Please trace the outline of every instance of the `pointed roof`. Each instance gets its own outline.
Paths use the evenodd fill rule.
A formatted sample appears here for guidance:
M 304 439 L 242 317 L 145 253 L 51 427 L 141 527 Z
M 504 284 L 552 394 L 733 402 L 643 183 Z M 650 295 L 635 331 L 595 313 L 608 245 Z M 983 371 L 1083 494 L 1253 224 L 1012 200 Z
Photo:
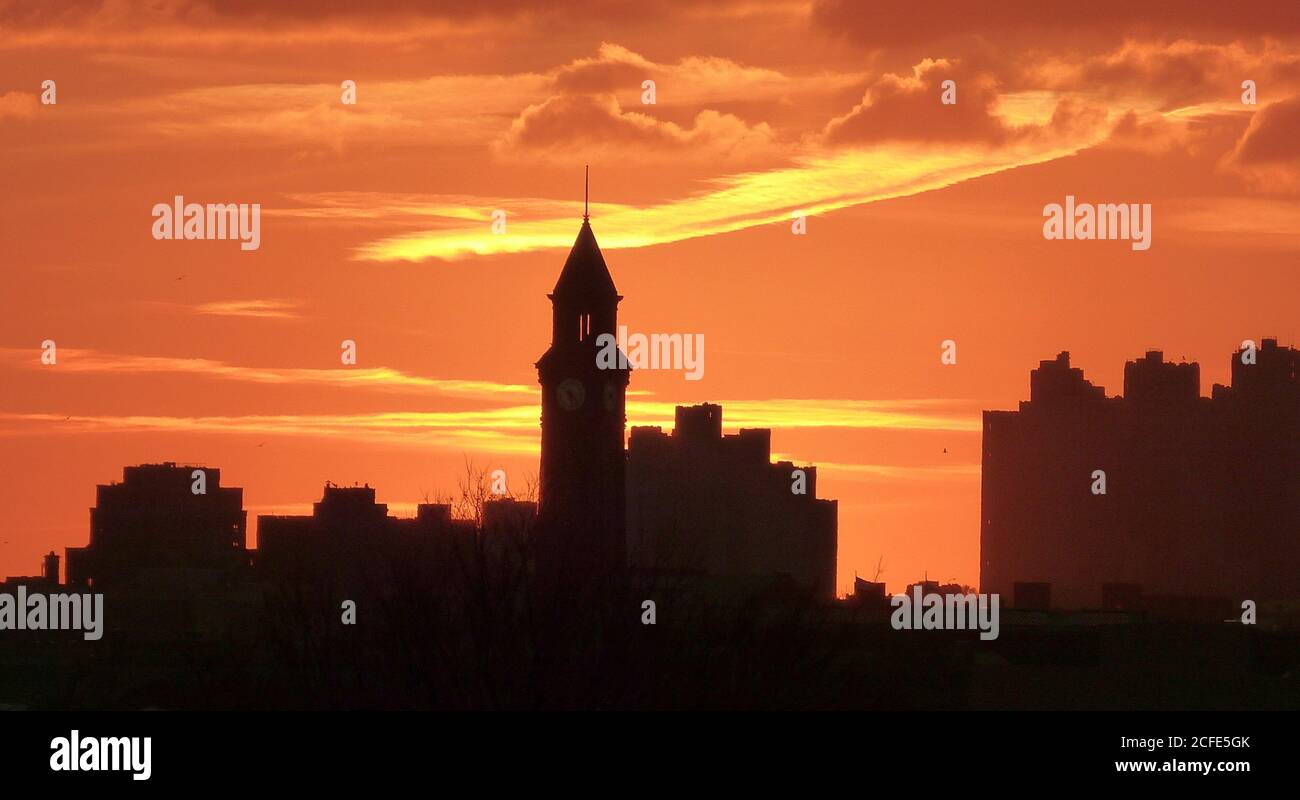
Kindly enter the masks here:
M 585 218 L 553 291 L 552 297 L 618 298 L 618 293 L 589 223 Z

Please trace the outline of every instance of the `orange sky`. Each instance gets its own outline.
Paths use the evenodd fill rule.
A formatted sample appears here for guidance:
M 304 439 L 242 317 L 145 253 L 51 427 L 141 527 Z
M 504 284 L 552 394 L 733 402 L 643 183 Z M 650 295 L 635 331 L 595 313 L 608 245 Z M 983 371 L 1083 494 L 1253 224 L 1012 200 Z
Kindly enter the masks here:
M 0 3 L 0 297 L 0 575 L 36 573 L 42 552 L 85 543 L 95 484 L 120 479 L 123 465 L 168 460 L 221 467 L 223 483 L 243 487 L 248 514 L 307 511 L 325 482 L 369 482 L 396 514 L 453 487 L 465 461 L 505 469 L 516 487 L 536 472 L 538 391 L 533 363 L 549 344 L 549 292 L 580 222 L 583 163 L 592 164 L 593 226 L 622 295 L 619 320 L 634 331 L 704 333 L 705 379 L 641 370 L 632 379 L 628 424 L 670 424 L 675 403 L 722 402 L 725 428 L 769 426 L 779 455 L 820 465 L 820 495 L 840 499 L 840 589 L 882 567 L 892 590 L 920 577 L 977 581 L 980 411 L 1027 399 L 1029 369 L 1065 348 L 1092 381 L 1118 394 L 1124 361 L 1152 347 L 1202 364 L 1202 392 L 1227 379 L 1229 354 L 1247 337 L 1297 342 L 1300 149 L 1300 12 L 1295 4 L 1188 3 L 1164 13 L 1107 0 L 1056 10 L 1022 0 L 977 7 L 906 3 L 600 2 L 537 11 L 522 3 L 219 3 L 171 1 L 143 10 L 128 2 Z M 179 194 L 196 203 L 262 203 L 261 249 L 244 253 L 234 241 L 154 241 L 151 208 Z M 1083 202 L 1152 204 L 1152 247 L 1134 252 L 1128 242 L 1044 241 L 1043 207 L 1070 194 Z M 341 340 L 357 341 L 358 365 L 340 365 Z M 958 364 L 940 364 L 942 340 L 957 341 Z M 40 343 L 57 342 L 58 364 L 40 364 Z M 340 103 L 341 81 L 357 82 L 357 105 Z M 940 104 L 943 80 L 957 82 L 957 105 Z M 806 236 L 790 233 L 793 212 L 809 213 Z M 57 105 L 40 103 L 43 80 L 56 81 Z M 1256 81 L 1258 105 L 1242 104 L 1242 81 Z M 507 233 L 491 233 L 492 210 L 507 212 Z M 641 103 L 643 80 L 656 81 L 656 105 Z

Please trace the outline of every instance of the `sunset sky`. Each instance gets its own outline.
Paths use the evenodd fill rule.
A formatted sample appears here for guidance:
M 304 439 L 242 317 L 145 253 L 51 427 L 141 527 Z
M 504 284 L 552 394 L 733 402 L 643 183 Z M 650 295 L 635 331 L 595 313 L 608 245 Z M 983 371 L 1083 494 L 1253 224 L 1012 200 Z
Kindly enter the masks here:
M 86 543 L 96 484 L 120 480 L 123 465 L 171 461 L 220 467 L 223 485 L 242 486 L 254 544 L 257 513 L 308 513 L 326 481 L 370 484 L 395 515 L 454 488 L 466 462 L 506 470 L 513 489 L 537 473 L 539 390 L 534 363 L 550 342 L 550 292 L 582 218 L 583 164 L 591 164 L 592 225 L 621 294 L 620 321 L 635 332 L 704 333 L 706 370 L 699 382 L 667 370 L 633 374 L 627 423 L 671 426 L 675 404 L 721 402 L 725 430 L 770 426 L 777 456 L 819 466 L 819 496 L 839 499 L 839 591 L 878 569 L 894 591 L 919 578 L 978 582 L 980 410 L 1013 408 L 1028 396 L 1028 371 L 1062 350 L 1110 395 L 1121 393 L 1123 363 L 1150 349 L 1201 363 L 1202 393 L 1228 380 L 1229 357 L 1245 338 L 1300 342 L 1300 4 L 1188 2 L 1163 12 L 1116 0 L 1079 3 L 754 2 L 430 3 L 407 2 L 0 2 L 0 576 L 38 573 L 40 554 Z M 261 203 L 261 248 L 243 252 L 236 241 L 155 241 L 151 208 L 178 195 L 197 203 Z M 1135 252 L 1126 241 L 1045 241 L 1042 209 L 1070 195 L 1089 203 L 1151 203 L 1151 249 Z M 340 364 L 342 340 L 357 342 L 357 366 Z M 41 341 L 57 343 L 57 365 L 41 364 Z M 940 363 L 943 340 L 957 342 L 957 365 Z M 957 104 L 940 103 L 943 81 L 956 81 Z M 356 105 L 340 102 L 345 80 L 356 81 Z M 41 103 L 44 80 L 55 81 L 57 104 Z M 506 233 L 492 233 L 493 210 L 506 212 Z M 643 104 L 643 80 L 655 81 L 656 104 Z M 807 214 L 807 234 L 791 233 L 793 214 Z M 1257 104 L 1243 103 L 1245 80 L 1256 82 Z

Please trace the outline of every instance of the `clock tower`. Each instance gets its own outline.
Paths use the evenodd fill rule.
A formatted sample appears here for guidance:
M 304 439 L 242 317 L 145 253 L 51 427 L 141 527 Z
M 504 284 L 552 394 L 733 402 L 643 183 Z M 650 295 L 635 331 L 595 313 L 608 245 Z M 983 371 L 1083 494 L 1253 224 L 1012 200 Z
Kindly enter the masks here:
M 591 228 L 587 213 L 552 293 L 553 320 L 551 346 L 536 363 L 542 389 L 540 487 L 537 530 L 539 565 L 569 582 L 614 575 L 626 566 L 625 519 L 625 397 L 631 371 L 620 358 L 612 369 L 598 361 L 601 334 L 616 335 L 617 304 L 621 300 Z

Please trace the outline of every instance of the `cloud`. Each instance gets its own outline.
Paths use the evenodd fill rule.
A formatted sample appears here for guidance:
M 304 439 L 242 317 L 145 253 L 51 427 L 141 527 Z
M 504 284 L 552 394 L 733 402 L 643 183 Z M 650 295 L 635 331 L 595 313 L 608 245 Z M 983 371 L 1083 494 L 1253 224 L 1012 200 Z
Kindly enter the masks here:
M 551 85 L 556 94 L 613 94 L 625 101 L 641 95 L 643 80 L 650 79 L 656 81 L 657 103 L 661 105 L 695 107 L 711 103 L 740 101 L 749 102 L 778 99 L 791 99 L 802 94 L 830 94 L 852 86 L 864 79 L 864 73 L 828 71 L 799 75 L 791 75 L 773 69 L 742 64 L 732 59 L 712 56 L 687 56 L 674 63 L 659 63 L 616 43 L 603 42 L 594 57 L 576 59 L 550 73 Z
M 321 369 L 301 368 L 247 367 L 211 359 L 109 354 L 90 350 L 59 348 L 57 369 L 60 373 L 109 374 L 185 374 L 208 378 L 252 383 L 353 388 L 395 392 L 434 392 L 451 396 L 491 398 L 518 396 L 535 396 L 538 390 L 534 385 L 505 384 L 487 381 L 434 378 L 414 375 L 386 367 Z M 39 352 L 30 349 L 0 348 L 0 360 L 20 367 L 41 368 Z
M 978 479 L 981 473 L 981 465 L 977 463 L 963 464 L 913 466 L 849 463 L 830 461 L 814 461 L 820 477 L 831 476 L 840 480 L 863 481 L 968 481 Z M 773 454 L 773 460 L 789 460 L 797 464 L 814 462 L 797 460 L 785 455 Z
M 1229 243 L 1234 248 L 1251 247 L 1294 249 L 1294 238 L 1300 235 L 1300 204 L 1291 198 L 1231 197 L 1198 197 L 1184 199 L 1171 207 L 1167 216 L 1169 227 L 1179 229 L 1184 236 L 1202 237 L 1221 246 Z M 1224 234 L 1234 235 L 1233 239 L 1225 241 Z
M 683 127 L 637 111 L 624 111 L 613 95 L 560 95 L 528 107 L 514 120 L 508 133 L 499 143 L 498 152 L 504 154 L 551 154 L 570 160 L 575 149 L 588 154 L 603 152 L 627 160 L 649 160 L 660 157 L 706 161 L 743 161 L 770 153 L 774 143 L 773 131 L 765 124 L 751 126 L 734 115 L 705 110 L 698 113 L 690 127 Z
M 1208 103 L 1233 103 L 1240 110 L 1241 83 L 1247 79 L 1255 80 L 1264 97 L 1284 96 L 1300 89 L 1300 56 L 1294 45 L 1273 40 L 1247 45 L 1241 42 L 1216 43 L 1184 39 L 1127 40 L 1114 49 L 1089 55 L 1045 53 L 1025 60 L 1019 80 L 1046 89 L 1100 99 L 1140 112 L 1166 111 Z
M 476 29 L 487 31 L 500 24 L 501 15 L 516 16 L 523 12 L 522 3 L 416 3 L 398 2 L 368 3 L 362 8 L 350 2 L 295 3 L 252 4 L 238 0 L 162 0 L 146 3 L 94 0 L 68 0 L 58 3 L 0 3 L 0 25 L 7 33 L 0 41 L 0 49 L 82 47 L 137 49 L 216 49 L 235 46 L 344 42 L 397 43 L 436 38 Z
M 7 118 L 18 119 L 29 119 L 36 115 L 39 105 L 36 95 L 15 91 L 0 94 L 0 121 Z
M 639 94 L 642 81 L 648 78 L 659 78 L 667 68 L 617 44 L 605 42 L 601 44 L 595 57 L 576 59 L 555 71 L 552 80 L 553 88 L 561 92 L 573 94 L 594 93 L 611 93 L 634 87 Z
M 1016 167 L 1067 156 L 1100 140 L 1105 131 L 1099 131 L 1095 138 L 1060 143 L 1030 136 L 994 150 L 982 145 L 955 145 L 938 151 L 911 143 L 884 142 L 870 148 L 797 156 L 792 166 L 724 175 L 709 181 L 703 191 L 649 205 L 604 206 L 598 215 L 598 236 L 603 249 L 644 247 L 775 224 L 789 225 L 794 211 L 812 216 L 868 203 L 916 194 Z M 574 235 L 572 204 L 555 207 L 563 213 L 515 220 L 511 203 L 497 207 L 507 211 L 510 222 L 506 234 L 495 235 L 486 223 L 444 225 L 436 229 L 394 235 L 361 245 L 355 255 L 360 260 L 391 261 L 454 260 L 468 256 L 569 248 Z M 469 207 L 477 213 L 494 207 L 478 201 Z M 534 208 L 544 208 L 545 201 L 527 200 Z M 382 197 L 374 196 L 367 202 L 383 203 Z M 399 221 L 409 223 L 413 217 L 408 214 Z
M 283 0 L 271 4 L 252 0 L 157 0 L 145 4 L 118 0 L 64 0 L 58 3 L 0 2 L 0 26 L 7 34 L 0 38 L 0 49 L 55 48 L 216 50 L 228 47 L 285 47 L 328 44 L 373 44 L 403 46 L 445 40 L 452 48 L 470 42 L 480 54 L 479 43 L 529 29 L 565 34 L 588 30 L 597 33 L 619 25 L 721 24 L 756 15 L 797 22 L 807 14 L 803 3 L 755 4 L 747 0 L 589 0 L 577 6 L 570 3 L 539 3 L 516 0 L 476 3 L 459 0 L 385 0 L 358 4 L 352 0 Z
M 776 133 L 767 121 L 747 121 L 731 111 L 717 110 L 718 105 L 772 108 L 802 103 L 814 96 L 827 98 L 861 83 L 865 75 L 859 72 L 827 71 L 796 75 L 713 56 L 686 56 L 674 63 L 657 63 L 621 45 L 604 41 L 594 57 L 578 58 L 548 73 L 549 96 L 530 104 L 515 117 L 507 134 L 497 141 L 497 154 L 533 157 L 550 152 L 571 158 L 573 148 L 610 152 L 624 160 L 652 161 L 666 159 L 732 163 L 778 154 Z M 642 105 L 643 81 L 655 81 L 656 103 Z M 681 123 L 683 109 L 694 114 L 689 123 Z M 674 110 L 676 122 L 663 118 Z M 798 143 L 786 142 L 785 151 Z
M 1268 192 L 1290 193 L 1300 190 L 1300 95 L 1270 104 L 1257 111 L 1234 148 L 1223 161 L 1223 166 L 1229 171 L 1240 175 L 1256 188 Z
M 21 426 L 3 430 L 8 435 L 34 434 L 159 433 L 276 436 L 349 440 L 364 444 L 522 454 L 539 453 L 536 406 L 523 406 L 485 411 L 459 412 L 391 412 L 343 415 L 244 415 L 240 416 L 78 415 L 0 413 L 0 420 Z M 530 433 L 521 433 L 525 422 L 530 423 Z
M 1186 125 L 1165 115 L 1157 113 L 1141 114 L 1130 110 L 1114 124 L 1108 137 L 1101 146 L 1110 149 L 1134 150 L 1154 154 L 1165 153 L 1177 148 L 1186 148 L 1191 141 L 1191 133 Z
M 582 201 L 520 197 L 343 191 L 339 192 L 309 192 L 289 195 L 288 200 L 302 205 L 279 208 L 263 208 L 263 215 L 323 222 L 341 222 L 387 226 L 401 225 L 416 226 L 436 225 L 446 228 L 472 223 L 486 227 L 492 222 L 492 210 L 508 208 L 510 217 L 542 218 L 550 216 L 576 218 L 582 213 Z M 634 207 L 608 203 L 591 203 L 593 211 L 627 210 Z
M 1249 126 L 1237 144 L 1232 154 L 1232 160 L 1239 164 L 1250 166 L 1269 164 L 1288 164 L 1300 160 L 1300 97 L 1293 97 L 1264 106 L 1254 115 Z
M 847 429 L 901 429 L 923 431 L 977 432 L 981 430 L 981 417 L 978 409 L 963 401 L 930 399 L 880 401 L 843 399 L 772 399 L 768 400 L 720 400 L 728 428 L 769 428 L 779 430 L 814 428 Z M 670 427 L 675 417 L 676 404 L 667 402 L 633 402 L 628 403 L 629 424 L 655 424 Z M 654 422 L 631 422 L 648 419 Z
M 544 93 L 549 79 L 539 74 L 514 75 L 452 75 L 400 81 L 358 80 L 356 105 L 341 105 L 339 83 L 279 84 L 244 84 L 201 87 L 108 103 L 86 109 L 86 113 L 123 130 L 113 141 L 137 144 L 149 140 L 140 131 L 181 143 L 235 141 L 258 148 L 288 147 L 338 153 L 353 145 L 426 146 L 433 140 L 444 146 L 481 146 L 501 134 L 506 121 L 533 98 Z M 187 113 L 178 116 L 174 109 L 185 108 Z
M 777 136 L 766 121 L 751 122 L 710 106 L 721 104 L 752 106 L 797 103 L 811 95 L 830 96 L 861 82 L 865 75 L 854 72 L 823 72 L 792 76 L 773 69 L 745 65 L 723 57 L 687 56 L 674 63 L 657 63 L 621 45 L 604 42 L 593 57 L 576 59 L 548 73 L 550 95 L 530 104 L 515 117 L 507 134 L 496 141 L 499 155 L 523 154 L 531 157 L 548 152 L 570 156 L 573 149 L 612 151 L 626 160 L 687 159 L 734 162 L 774 154 Z M 663 119 L 663 112 L 681 108 L 695 113 L 688 125 Z M 645 80 L 655 81 L 656 103 L 640 105 Z
M 1085 3 L 1045 4 L 1037 0 L 1003 0 L 997 3 L 952 3 L 919 8 L 914 0 L 876 0 L 868 4 L 850 0 L 816 0 L 811 16 L 814 25 L 827 32 L 869 47 L 900 47 L 958 38 L 975 42 L 1034 44 L 1047 49 L 1110 43 L 1132 36 L 1199 37 L 1207 40 L 1228 41 L 1247 36 L 1293 36 L 1300 33 L 1300 11 L 1294 3 L 1250 0 L 1229 4 L 1213 0 L 1190 0 L 1169 4 L 1145 4 L 1122 0 L 1091 0 Z
M 861 102 L 849 112 L 828 122 L 822 139 L 830 145 L 858 145 L 889 141 L 906 141 L 947 145 L 960 142 L 997 148 L 1024 139 L 1088 141 L 1096 137 L 1109 116 L 1106 107 L 1050 91 L 1027 91 L 1004 95 L 994 74 L 977 66 L 943 60 L 926 59 L 915 65 L 908 76 L 885 74 L 868 88 Z M 956 103 L 941 103 L 945 81 L 953 81 Z
M 825 96 L 862 81 L 861 73 L 822 72 L 795 76 L 712 57 L 687 57 L 674 64 L 657 64 L 617 44 L 603 43 L 594 57 L 577 59 L 548 70 L 502 74 L 464 73 L 400 80 L 358 79 L 356 105 L 341 105 L 339 83 L 226 83 L 88 103 L 76 109 L 89 121 L 100 122 L 115 134 L 87 139 L 91 147 L 144 147 L 154 137 L 181 143 L 218 142 L 260 148 L 288 147 L 317 154 L 342 152 L 353 146 L 450 146 L 482 147 L 495 143 L 499 155 L 519 150 L 527 157 L 568 144 L 593 145 L 633 158 L 643 149 L 651 159 L 666 151 L 674 158 L 736 159 L 759 153 L 770 146 L 774 135 L 768 124 L 747 122 L 735 114 L 707 107 L 719 103 L 799 102 L 812 95 Z M 641 84 L 648 76 L 660 81 L 657 106 L 640 106 Z M 676 109 L 676 122 L 660 118 L 659 110 Z
M 399 447 L 432 448 L 508 454 L 535 454 L 539 452 L 538 410 L 535 403 L 477 410 L 388 412 L 330 415 L 255 415 L 219 416 L 111 415 L 0 412 L 0 435 L 32 435 L 110 433 L 183 433 L 328 438 Z M 936 430 L 978 433 L 981 424 L 978 412 L 963 410 L 949 401 L 927 400 L 881 401 L 780 399 L 763 401 L 721 401 L 728 414 L 728 427 Z M 672 426 L 675 416 L 675 403 L 639 401 L 628 403 L 629 425 Z
M 195 311 L 200 314 L 218 316 L 282 319 L 299 319 L 301 315 L 297 312 L 298 304 L 289 301 L 273 300 L 237 300 L 233 301 L 219 301 L 201 304 L 195 307 Z
M 968 72 L 945 60 L 926 59 L 913 67 L 911 76 L 883 75 L 868 89 L 861 102 L 846 114 L 830 121 L 824 130 L 825 140 L 832 144 L 863 143 L 896 140 L 935 142 L 979 142 L 994 145 L 1004 143 L 1013 132 L 1002 120 L 990 113 L 998 99 L 997 83 L 990 75 Z M 943 82 L 951 79 L 956 85 L 956 104 L 942 104 Z

